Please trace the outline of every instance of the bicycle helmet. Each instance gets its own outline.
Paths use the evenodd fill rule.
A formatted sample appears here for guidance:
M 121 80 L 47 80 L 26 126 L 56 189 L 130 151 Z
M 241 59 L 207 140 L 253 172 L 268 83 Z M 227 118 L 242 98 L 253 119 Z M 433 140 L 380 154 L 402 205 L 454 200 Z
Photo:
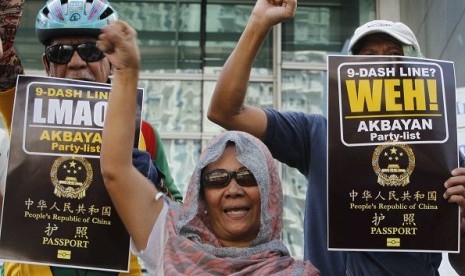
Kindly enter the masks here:
M 35 28 L 37 37 L 42 44 L 48 45 L 52 38 L 64 36 L 87 36 L 98 37 L 100 30 L 103 26 L 107 25 L 118 18 L 117 12 L 111 6 L 107 0 L 48 0 L 44 7 L 38 13 L 36 20 Z

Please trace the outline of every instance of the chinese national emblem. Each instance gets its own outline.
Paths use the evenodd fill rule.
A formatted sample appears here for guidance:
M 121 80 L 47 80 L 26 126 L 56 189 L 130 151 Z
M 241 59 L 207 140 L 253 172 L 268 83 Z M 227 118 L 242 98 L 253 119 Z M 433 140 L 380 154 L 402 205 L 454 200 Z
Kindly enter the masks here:
M 410 183 L 410 176 L 415 166 L 415 157 L 411 148 L 406 144 L 393 144 L 389 144 L 379 145 L 375 150 L 372 157 L 372 166 L 374 171 L 378 177 L 378 183 L 382 186 L 405 186 Z
M 59 197 L 76 199 L 80 199 L 86 196 L 86 191 L 89 187 L 93 178 L 93 172 L 91 164 L 84 158 L 80 157 L 63 156 L 56 159 L 51 169 L 50 174 L 52 182 L 55 188 L 54 190 L 54 194 Z

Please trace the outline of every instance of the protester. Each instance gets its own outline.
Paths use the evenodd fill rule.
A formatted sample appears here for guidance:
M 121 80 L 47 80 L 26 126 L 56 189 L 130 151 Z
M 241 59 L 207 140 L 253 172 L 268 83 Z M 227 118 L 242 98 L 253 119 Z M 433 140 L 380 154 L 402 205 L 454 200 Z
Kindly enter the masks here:
M 36 33 L 39 40 L 45 47 L 45 52 L 42 57 L 43 64 L 48 76 L 106 83 L 110 82 L 110 76 L 112 72 L 112 65 L 95 45 L 102 26 L 107 25 L 118 18 L 117 13 L 106 0 L 73 0 L 73 5 L 59 0 L 49 0 L 38 13 L 36 23 Z M 13 48 L 13 43 L 21 14 L 24 1 L 14 0 L 0 0 L 0 24 L 7 22 L 8 24 L 0 26 L 2 35 L 4 54 L 0 60 L 1 91 L 0 96 L 0 111 L 9 129 L 11 128 L 11 121 L 15 92 L 16 76 L 23 73 L 23 69 Z M 119 273 L 92 270 L 44 266 L 6 262 L 5 267 L 5 275 L 74 275 L 90 273 L 94 275 L 115 275 Z M 146 172 L 146 176 L 150 177 L 156 185 L 166 185 L 167 189 L 162 189 L 178 200 L 183 200 L 180 193 L 170 176 L 169 181 L 161 181 Z M 141 275 L 141 268 L 136 257 L 131 255 L 130 271 L 119 275 Z M 135 149 L 133 163 L 150 160 L 149 154 Z M 166 158 L 162 153 L 155 161 L 166 165 Z M 171 176 L 166 166 L 160 175 Z M 164 153 L 162 144 L 158 142 L 157 147 L 159 152 Z M 150 147 L 150 142 L 144 139 L 145 145 Z M 75 9 L 73 13 L 67 11 L 71 8 Z
M 107 190 L 132 239 L 135 249 L 143 260 L 151 275 L 265 275 L 269 274 L 290 275 L 318 275 L 317 269 L 309 262 L 297 261 L 291 258 L 288 251 L 280 239 L 282 224 L 282 191 L 274 161 L 264 145 L 257 139 L 245 133 L 228 132 L 214 139 L 203 153 L 191 179 L 184 205 L 174 202 L 157 190 L 131 163 L 131 146 L 134 140 L 130 133 L 135 129 L 134 118 L 126 114 L 135 114 L 137 96 L 136 91 L 140 61 L 135 31 L 124 22 L 120 21 L 103 28 L 98 44 L 115 67 L 114 77 L 103 134 L 101 157 L 101 168 Z M 121 124 L 129 127 L 121 130 Z
M 327 197 L 326 192 L 327 152 L 327 120 L 321 115 L 298 112 L 281 112 L 271 109 L 262 109 L 244 104 L 252 66 L 255 58 L 265 38 L 273 26 L 293 17 L 297 6 L 297 0 L 258 0 L 253 10 L 245 29 L 233 51 L 224 66 L 213 94 L 207 116 L 212 121 L 229 130 L 238 130 L 247 132 L 261 139 L 270 150 L 274 158 L 292 167 L 296 168 L 307 178 L 308 186 L 306 201 L 304 227 L 304 260 L 310 260 L 324 275 L 436 275 L 441 261 L 441 254 L 421 253 L 344 252 L 327 250 Z M 356 31 L 351 42 L 351 51 L 355 50 L 358 54 L 397 55 L 422 56 L 417 41 L 410 29 L 403 24 L 384 21 L 372 21 Z M 464 206 L 464 193 L 461 185 L 465 184 L 465 172 L 461 170 L 452 174 L 453 181 L 447 183 L 445 196 L 450 201 Z M 373 38 L 366 35 L 384 33 L 382 37 Z

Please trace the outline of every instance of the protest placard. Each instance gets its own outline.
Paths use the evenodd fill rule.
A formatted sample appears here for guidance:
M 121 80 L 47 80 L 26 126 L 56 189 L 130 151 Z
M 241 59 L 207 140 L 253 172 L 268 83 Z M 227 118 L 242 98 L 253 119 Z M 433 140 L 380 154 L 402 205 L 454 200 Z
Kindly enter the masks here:
M 328 62 L 328 247 L 333 250 L 402 251 L 459 252 L 459 207 L 443 199 L 444 183 L 451 175 L 450 171 L 458 166 L 454 63 L 443 61 L 401 57 L 329 56 Z
M 53 78 L 18 76 L 11 135 L 9 164 L 3 204 L 0 243 L 0 258 L 12 261 L 116 271 L 129 271 L 129 236 L 120 220 L 105 188 L 100 171 L 99 159 L 104 121 L 111 86 L 105 84 Z M 143 92 L 140 88 L 138 105 L 141 106 Z M 139 140 L 139 130 L 135 132 L 135 147 Z M 138 108 L 138 121 L 136 125 L 140 126 L 140 116 L 141 108 Z

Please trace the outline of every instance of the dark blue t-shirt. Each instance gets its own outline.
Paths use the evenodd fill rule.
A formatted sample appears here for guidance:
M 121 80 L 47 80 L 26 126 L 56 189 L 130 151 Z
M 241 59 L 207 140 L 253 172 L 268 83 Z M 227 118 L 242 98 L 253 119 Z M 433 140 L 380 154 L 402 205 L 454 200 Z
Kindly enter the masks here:
M 408 276 L 419 275 L 436 275 L 443 256 L 437 253 L 371 252 L 353 252 L 327 251 L 327 192 L 326 188 L 327 182 L 326 176 L 327 168 L 327 119 L 321 115 L 298 112 L 280 112 L 270 109 L 266 109 L 268 124 L 264 139 L 264 143 L 268 146 L 274 158 L 287 165 L 298 169 L 306 178 L 308 182 L 304 222 L 304 259 L 309 260 L 318 268 L 323 276 L 330 275 L 338 276 L 343 275 L 404 275 Z

